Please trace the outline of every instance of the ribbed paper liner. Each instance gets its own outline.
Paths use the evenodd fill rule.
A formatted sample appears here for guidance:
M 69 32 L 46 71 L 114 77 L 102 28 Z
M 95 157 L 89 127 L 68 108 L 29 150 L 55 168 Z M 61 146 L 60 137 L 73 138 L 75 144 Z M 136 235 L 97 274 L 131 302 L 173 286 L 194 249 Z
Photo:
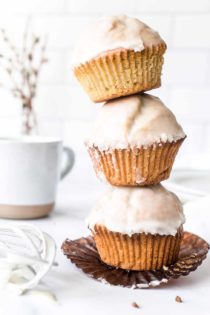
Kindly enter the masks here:
M 140 52 L 136 52 L 132 50 L 119 49 L 112 51 L 110 51 L 79 66 L 74 69 L 75 75 L 91 99 L 95 102 L 100 102 L 119 97 L 136 93 L 142 91 L 144 91 L 159 87 L 161 84 L 161 73 L 163 61 L 163 55 L 166 49 L 166 45 L 164 42 L 156 47 L 147 48 Z
M 178 257 L 182 235 L 182 227 L 176 235 L 177 236 L 165 235 L 156 235 L 141 233 L 132 235 L 132 236 L 110 231 L 105 226 L 96 225 L 94 228 L 93 234 L 100 257 L 102 261 L 109 265 L 130 270 L 158 270 L 165 266 L 175 263 Z
M 171 279 L 175 279 L 181 276 L 186 276 L 191 272 L 196 270 L 206 257 L 209 249 L 209 245 L 205 240 L 194 234 L 188 232 L 184 232 L 178 259 L 176 263 L 167 267 L 163 267 L 161 270 L 143 271 L 124 270 L 119 268 L 112 267 L 103 263 L 100 259 L 94 240 L 91 236 L 84 238 L 85 237 L 75 240 L 66 240 L 61 247 L 65 255 L 81 270 L 90 277 L 99 281 L 113 285 L 135 288 L 144 288 L 157 286 L 162 283 L 166 283 Z
M 88 151 L 92 159 L 94 168 L 97 176 L 101 179 L 107 181 L 113 185 L 118 186 L 141 186 L 155 184 L 161 182 L 169 177 L 176 155 L 184 139 L 181 139 L 172 143 L 162 143 L 159 145 L 154 145 L 147 148 L 119 149 L 99 151 L 98 147 L 89 147 Z

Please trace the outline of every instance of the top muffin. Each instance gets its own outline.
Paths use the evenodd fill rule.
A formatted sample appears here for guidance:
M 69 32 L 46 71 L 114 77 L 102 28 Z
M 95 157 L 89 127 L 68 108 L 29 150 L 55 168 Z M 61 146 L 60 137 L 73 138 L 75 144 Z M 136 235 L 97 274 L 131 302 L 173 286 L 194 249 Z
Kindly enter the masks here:
M 163 55 L 167 46 L 158 33 L 142 22 L 137 19 L 122 15 L 120 16 L 113 16 L 100 18 L 85 31 L 79 40 L 73 54 L 73 68 L 76 76 L 93 101 L 98 102 L 151 89 L 160 86 L 160 78 L 163 61 Z
M 159 34 L 148 26 L 136 18 L 132 18 L 125 15 L 115 16 L 103 17 L 99 19 L 94 23 L 87 28 L 78 41 L 74 51 L 73 60 L 73 66 L 76 67 L 89 61 L 93 58 L 97 57 L 101 54 L 106 53 L 107 51 L 119 49 L 126 49 L 133 50 L 139 52 L 143 50 L 148 47 L 156 46 L 164 43 Z

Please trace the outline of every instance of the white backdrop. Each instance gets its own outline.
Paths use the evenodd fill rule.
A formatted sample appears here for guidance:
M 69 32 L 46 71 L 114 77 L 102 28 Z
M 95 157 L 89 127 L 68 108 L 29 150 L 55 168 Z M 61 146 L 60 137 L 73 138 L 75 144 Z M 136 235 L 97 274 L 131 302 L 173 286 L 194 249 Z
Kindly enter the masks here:
M 210 0 L 178 0 L 174 1 L 162 0 L 75 0 L 0 0 L 0 28 L 5 28 L 18 45 L 21 40 L 27 18 L 30 16 L 32 29 L 39 35 L 48 35 L 48 45 L 47 56 L 49 60 L 42 73 L 35 107 L 38 115 L 41 133 L 51 135 L 61 135 L 65 142 L 82 152 L 82 138 L 88 124 L 94 116 L 97 106 L 91 103 L 86 95 L 74 79 L 70 69 L 70 62 L 72 49 L 80 32 L 91 20 L 103 15 L 124 13 L 141 19 L 159 32 L 168 44 L 162 79 L 162 87 L 151 92 L 157 95 L 173 110 L 188 136 L 179 156 L 184 162 L 191 163 L 185 157 L 194 156 L 198 153 L 205 154 L 210 151 L 210 4 Z M 15 135 L 19 129 L 20 104 L 6 91 L 0 87 L 0 135 Z

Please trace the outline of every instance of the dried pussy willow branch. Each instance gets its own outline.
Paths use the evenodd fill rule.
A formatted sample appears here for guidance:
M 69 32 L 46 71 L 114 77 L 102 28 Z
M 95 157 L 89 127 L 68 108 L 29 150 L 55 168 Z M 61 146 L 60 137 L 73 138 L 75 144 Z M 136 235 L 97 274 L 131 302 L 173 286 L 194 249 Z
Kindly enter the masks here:
M 0 65 L 5 72 L 8 78 L 8 84 L 1 83 L 0 85 L 10 90 L 12 94 L 15 98 L 19 99 L 22 105 L 23 114 L 22 125 L 22 130 L 24 134 L 33 134 L 37 129 L 37 122 L 34 110 L 34 101 L 37 91 L 38 81 L 43 64 L 47 62 L 45 55 L 46 47 L 46 40 L 43 40 L 39 37 L 32 34 L 29 35 L 28 23 L 23 38 L 23 44 L 21 48 L 16 47 L 9 38 L 4 29 L 0 30 L 0 39 L 5 45 L 6 53 L 0 53 Z

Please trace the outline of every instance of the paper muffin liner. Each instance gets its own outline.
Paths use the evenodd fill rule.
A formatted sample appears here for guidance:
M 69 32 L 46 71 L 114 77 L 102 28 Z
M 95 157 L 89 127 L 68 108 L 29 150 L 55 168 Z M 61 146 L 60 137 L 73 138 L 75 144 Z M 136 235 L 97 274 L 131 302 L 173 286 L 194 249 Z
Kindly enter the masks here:
M 94 146 L 87 149 L 91 157 L 96 174 L 100 179 L 108 181 L 111 184 L 117 186 L 141 186 L 155 184 L 161 182 L 169 177 L 176 155 L 184 139 L 183 139 L 170 143 L 168 142 L 150 146 L 146 148 L 142 147 L 140 148 L 136 148 L 105 150 L 101 150 L 97 147 Z
M 149 270 L 145 271 L 135 270 L 127 270 L 110 266 L 102 262 L 99 256 L 93 236 L 83 237 L 73 240 L 66 239 L 62 245 L 62 251 L 72 263 L 76 265 L 77 268 L 81 270 L 90 277 L 95 280 L 112 285 L 136 289 L 154 287 L 166 283 L 172 279 L 176 279 L 182 276 L 186 276 L 195 271 L 203 262 L 206 258 L 210 247 L 206 241 L 196 235 L 185 231 L 182 238 L 181 245 L 177 262 L 169 266 L 165 266 L 160 270 Z
M 118 49 L 110 51 L 90 60 L 90 61 L 75 67 L 74 71 L 75 75 L 91 99 L 95 102 L 101 102 L 127 95 L 129 95 L 159 87 L 161 84 L 161 73 L 163 62 L 163 55 L 166 49 L 166 44 L 163 42 L 162 44 L 148 48 L 146 48 L 140 52 L 135 52 L 134 50 Z
M 158 270 L 165 266 L 171 265 L 177 261 L 183 234 L 182 226 L 179 228 L 175 236 L 169 235 L 155 235 L 142 233 L 130 235 L 128 235 L 110 231 L 105 227 L 101 225 L 94 225 L 93 236 L 96 243 L 96 246 L 102 261 L 109 265 L 129 270 Z

